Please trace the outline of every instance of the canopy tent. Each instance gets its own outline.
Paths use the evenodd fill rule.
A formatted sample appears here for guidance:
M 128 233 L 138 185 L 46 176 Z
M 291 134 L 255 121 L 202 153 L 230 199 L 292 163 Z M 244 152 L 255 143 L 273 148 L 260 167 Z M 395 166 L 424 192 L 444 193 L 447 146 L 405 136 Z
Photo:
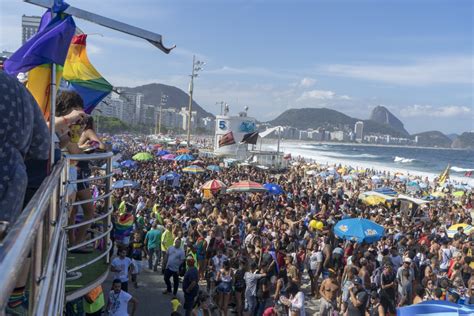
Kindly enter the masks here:
M 406 195 L 400 194 L 397 197 L 398 200 L 405 200 L 414 203 L 418 205 L 423 205 L 421 204 L 429 203 L 429 201 L 416 198 L 411 197 Z

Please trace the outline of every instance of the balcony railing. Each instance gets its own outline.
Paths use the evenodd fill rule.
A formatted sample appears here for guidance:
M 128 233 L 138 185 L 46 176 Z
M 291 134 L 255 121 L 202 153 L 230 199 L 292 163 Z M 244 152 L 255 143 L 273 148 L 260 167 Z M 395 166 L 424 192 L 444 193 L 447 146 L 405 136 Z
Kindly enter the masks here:
M 55 165 L 52 172 L 44 181 L 36 193 L 8 232 L 0 247 L 0 315 L 3 315 L 11 293 L 21 278 L 28 274 L 26 287 L 28 291 L 28 315 L 62 315 L 66 301 L 80 297 L 86 294 L 106 278 L 108 269 L 110 250 L 112 246 L 110 239 L 110 233 L 112 229 L 111 214 L 113 210 L 111 201 L 112 189 L 112 153 L 101 153 L 84 155 L 67 155 Z M 69 169 L 72 161 L 93 161 L 96 160 L 106 160 L 106 166 L 105 175 L 98 176 L 87 179 L 73 181 L 69 180 Z M 95 182 L 102 181 L 105 193 L 86 201 L 68 202 L 67 185 L 85 181 Z M 104 212 L 92 219 L 76 224 L 68 226 L 69 208 L 100 200 L 105 200 Z M 75 246 L 68 247 L 67 238 L 68 230 L 95 223 L 99 226 L 98 235 Z M 104 247 L 100 250 L 87 255 L 73 255 L 70 251 L 102 240 Z M 70 285 L 66 280 L 66 273 L 80 270 L 83 274 L 82 281 Z

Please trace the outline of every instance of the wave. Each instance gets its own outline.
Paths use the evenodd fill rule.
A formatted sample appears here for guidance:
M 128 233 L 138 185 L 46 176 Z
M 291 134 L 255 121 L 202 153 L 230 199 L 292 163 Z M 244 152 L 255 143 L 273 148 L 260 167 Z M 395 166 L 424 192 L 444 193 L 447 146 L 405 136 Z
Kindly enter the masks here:
M 329 152 L 331 153 L 325 153 L 324 156 L 336 158 L 373 158 L 373 159 L 377 158 L 381 158 L 381 156 L 370 154 L 359 154 L 351 155 L 334 152 Z
M 394 161 L 394 162 L 405 163 L 410 163 L 414 161 L 416 159 L 412 159 L 403 157 L 395 156 Z
M 457 172 L 470 172 L 474 171 L 474 169 L 463 168 L 455 166 L 454 166 L 450 168 L 452 171 Z

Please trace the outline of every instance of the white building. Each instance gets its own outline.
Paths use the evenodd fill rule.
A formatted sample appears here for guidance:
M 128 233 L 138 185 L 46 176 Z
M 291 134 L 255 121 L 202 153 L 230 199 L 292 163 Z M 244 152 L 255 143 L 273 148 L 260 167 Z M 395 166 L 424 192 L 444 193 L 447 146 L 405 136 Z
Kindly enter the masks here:
M 349 137 L 348 134 L 344 133 L 344 131 L 335 131 L 330 133 L 331 141 L 349 141 Z
M 123 108 L 124 102 L 116 92 L 111 92 L 109 95 L 104 98 L 102 102 L 97 105 L 96 110 L 99 110 L 101 112 L 100 115 L 108 117 L 112 117 L 117 118 L 122 120 L 123 114 Z
M 181 115 L 181 124 L 180 128 L 183 130 L 187 131 L 188 127 L 188 123 L 189 111 L 187 107 L 182 107 L 180 112 L 179 113 L 180 117 Z M 196 111 L 192 111 L 191 114 L 191 130 L 193 130 L 196 128 L 197 118 L 197 113 Z
M 23 15 L 22 18 L 22 45 L 26 42 L 37 33 L 40 24 L 41 18 L 41 16 L 29 16 Z
M 359 121 L 355 123 L 354 131 L 355 135 L 355 140 L 358 142 L 362 142 L 363 138 L 364 140 L 363 133 L 364 123 L 361 121 Z

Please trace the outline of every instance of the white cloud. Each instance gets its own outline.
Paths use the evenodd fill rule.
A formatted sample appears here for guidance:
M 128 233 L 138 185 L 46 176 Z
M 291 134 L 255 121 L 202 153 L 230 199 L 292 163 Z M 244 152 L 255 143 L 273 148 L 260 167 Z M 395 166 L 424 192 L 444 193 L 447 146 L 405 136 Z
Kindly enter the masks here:
M 401 116 L 406 117 L 415 117 L 419 116 L 430 117 L 456 117 L 472 113 L 472 109 L 466 106 L 447 106 L 435 107 L 431 105 L 422 105 L 414 104 L 416 105 L 409 106 L 401 109 L 400 112 Z
M 341 94 L 340 99 L 345 100 L 351 100 L 352 98 L 347 95 L 342 95 Z
M 298 99 L 300 101 L 313 99 L 320 100 L 326 100 L 333 99 L 336 95 L 336 93 L 332 91 L 326 90 L 313 90 L 309 91 L 305 91 Z
M 210 74 L 227 75 L 245 75 L 263 77 L 268 77 L 282 79 L 291 79 L 296 78 L 296 76 L 285 72 L 280 72 L 260 67 L 245 67 L 239 68 L 228 66 L 224 66 L 217 69 L 207 70 L 206 72 Z
M 301 80 L 299 85 L 302 87 L 309 87 L 313 86 L 316 82 L 316 80 L 312 78 L 311 78 L 306 77 Z
M 320 67 L 322 72 L 332 75 L 360 79 L 385 82 L 402 85 L 420 85 L 443 84 L 472 84 L 474 80 L 472 74 L 474 71 L 474 56 L 457 56 L 450 56 L 420 59 L 410 63 L 396 65 L 370 64 L 352 65 L 354 64 L 333 64 Z

